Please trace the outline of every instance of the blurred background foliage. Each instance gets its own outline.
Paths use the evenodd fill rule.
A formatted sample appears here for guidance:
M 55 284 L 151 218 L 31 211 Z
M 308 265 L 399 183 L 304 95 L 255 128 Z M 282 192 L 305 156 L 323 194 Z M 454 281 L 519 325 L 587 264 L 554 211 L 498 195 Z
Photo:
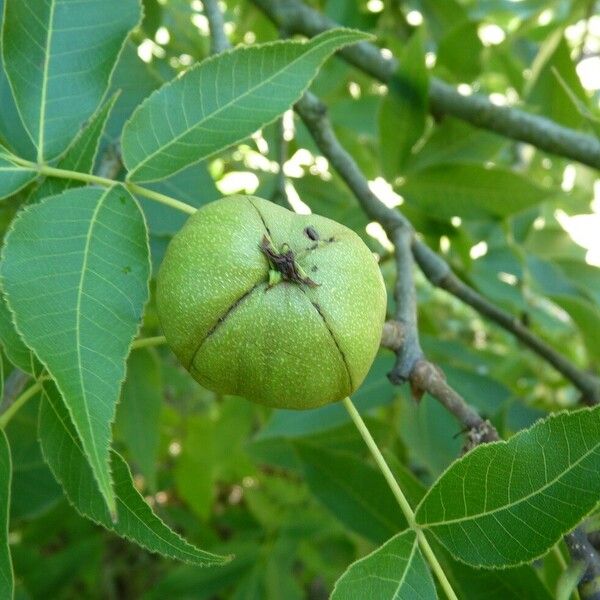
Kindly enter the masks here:
M 177 364 L 167 348 L 155 348 L 132 354 L 115 427 L 115 444 L 133 466 L 137 485 L 161 517 L 191 540 L 216 553 L 234 552 L 237 558 L 225 567 L 197 569 L 154 557 L 84 520 L 68 505 L 41 458 L 36 436 L 34 403 L 18 414 L 7 429 L 15 461 L 11 541 L 20 598 L 214 598 L 287 600 L 327 598 L 334 582 L 349 564 L 394 534 L 403 523 L 388 489 L 367 457 L 367 451 L 340 405 L 299 414 L 262 408 L 235 397 L 220 397 L 199 387 Z M 441 253 L 465 281 L 526 324 L 584 370 L 599 371 L 600 352 L 600 183 L 594 170 L 453 119 L 429 114 L 425 103 L 410 103 L 336 57 L 328 62 L 311 87 L 328 105 L 336 132 L 386 205 L 399 206 L 430 246 Z M 589 0 L 355 0 L 326 0 L 309 3 L 339 23 L 373 33 L 384 54 L 392 53 L 401 60 L 400 73 L 425 90 L 430 75 L 452 84 L 464 94 L 484 93 L 497 105 L 519 106 L 581 131 L 600 132 L 600 20 L 597 3 Z M 507 437 L 548 412 L 578 404 L 580 394 L 545 362 L 451 296 L 433 288 L 418 274 L 419 323 L 424 352 L 443 369 L 451 384 Z M 242 191 L 274 199 L 279 190 L 278 163 L 281 125 L 286 143 L 285 192 L 293 209 L 317 212 L 354 228 L 378 255 L 390 292 L 396 272 L 390 245 L 380 227 L 368 221 L 350 192 L 329 168 L 300 121 L 292 113 L 206 164 L 196 165 L 154 186 L 197 207 L 222 195 Z M 406 388 L 393 388 L 386 378 L 394 357 L 383 350 L 355 399 L 412 500 L 461 453 L 460 425 L 429 396 L 417 405 Z M 125 48 L 113 78 L 113 90 L 121 90 L 107 128 L 97 170 L 106 169 L 117 134 L 136 105 L 154 89 L 209 54 L 208 24 L 200 0 L 144 0 L 146 17 Z M 447 559 L 449 573 L 465 598 L 548 598 L 556 583 L 556 554 L 535 565 L 499 573 L 477 571 Z M 280 33 L 250 1 L 223 1 L 227 34 L 233 45 L 275 40 Z M 153 265 L 159 265 L 166 245 L 185 217 L 159 204 L 143 203 L 150 229 Z M 0 207 L 1 223 L 4 230 L 27 194 L 27 189 Z M 160 333 L 152 303 L 143 330 L 148 336 Z

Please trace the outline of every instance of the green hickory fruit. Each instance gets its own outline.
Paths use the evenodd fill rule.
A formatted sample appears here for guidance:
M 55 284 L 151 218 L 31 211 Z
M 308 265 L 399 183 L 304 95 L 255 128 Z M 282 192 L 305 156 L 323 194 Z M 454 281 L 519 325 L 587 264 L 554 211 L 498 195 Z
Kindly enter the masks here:
M 231 196 L 208 204 L 194 213 L 171 241 L 157 278 L 157 303 L 159 317 L 168 343 L 178 358 L 200 384 L 216 392 L 243 396 L 252 401 L 278 408 L 309 409 L 340 400 L 354 392 L 363 381 L 374 359 L 380 342 L 386 307 L 386 291 L 376 260 L 358 235 L 341 224 L 317 215 L 299 215 L 263 199 L 251 196 Z

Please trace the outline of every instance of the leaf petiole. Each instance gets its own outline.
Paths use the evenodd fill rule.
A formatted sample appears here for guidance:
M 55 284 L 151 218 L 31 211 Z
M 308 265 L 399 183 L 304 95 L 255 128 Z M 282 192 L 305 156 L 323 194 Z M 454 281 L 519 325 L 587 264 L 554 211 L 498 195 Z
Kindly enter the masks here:
M 451 600 L 459 600 L 446 576 L 443 570 L 423 532 L 416 523 L 415 514 L 400 487 L 375 441 L 371 435 L 365 423 L 350 398 L 346 397 L 342 402 L 360 434 L 365 442 L 396 499 L 411 529 L 416 533 L 419 544 L 424 555 L 429 563 L 446 595 Z
M 110 187 L 117 184 L 121 184 L 132 193 L 163 204 L 187 214 L 193 214 L 196 210 L 196 208 L 186 203 L 156 191 L 128 182 L 121 182 L 111 179 L 91 174 L 57 168 L 42 164 L 37 164 L 20 158 L 15 156 L 10 156 L 10 161 L 14 163 L 32 170 L 36 171 L 40 174 L 52 177 L 74 180 L 106 187 Z

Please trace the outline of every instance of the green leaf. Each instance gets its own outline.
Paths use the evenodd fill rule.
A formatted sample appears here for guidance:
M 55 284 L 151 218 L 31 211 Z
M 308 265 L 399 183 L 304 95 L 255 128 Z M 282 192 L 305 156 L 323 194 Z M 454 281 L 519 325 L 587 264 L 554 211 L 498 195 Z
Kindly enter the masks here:
M 0 147 L 0 199 L 10 196 L 23 188 L 35 179 L 37 175 L 36 171 L 11 162 L 11 155 L 4 149 Z
M 38 152 L 38 161 L 54 158 L 66 149 L 83 122 L 93 114 L 106 91 L 111 73 L 122 46 L 129 32 L 139 22 L 141 11 L 139 0 L 51 0 L 33 5 L 27 0 L 6 0 L 2 39 L 2 47 L 5 69 L 13 91 L 16 104 L 29 134 Z
M 14 580 L 8 538 L 9 514 L 9 506 L 11 489 L 11 476 L 12 468 L 10 450 L 4 431 L 0 430 L 0 525 L 1 529 L 0 542 L 0 598 L 10 599 L 13 597 L 14 585 Z
M 12 315 L 8 307 L 4 294 L 0 290 L 0 341 L 7 357 L 13 365 L 30 374 L 39 373 L 40 367 L 38 362 L 33 354 L 16 331 Z
M 483 46 L 478 34 L 479 23 L 471 21 L 464 21 L 448 31 L 440 41 L 437 51 L 436 71 L 441 69 L 445 76 L 444 70 L 448 69 L 452 75 L 452 79 L 458 82 L 472 81 L 480 75 L 482 65 L 481 56 Z
M 385 178 L 392 180 L 399 174 L 414 145 L 421 137 L 425 129 L 427 110 L 428 82 L 428 74 L 425 64 L 423 42 L 421 30 L 418 30 L 406 44 L 399 58 L 400 64 L 394 78 L 390 83 L 389 92 L 381 104 L 379 116 L 379 128 L 381 165 Z
M 28 159 L 35 160 L 35 149 L 23 125 L 21 117 L 18 112 L 5 70 L 0 51 L 0 106 L 3 108 L 0 111 L 0 138 L 3 144 L 13 152 L 22 157 Z M 0 31 L 4 16 L 4 0 L 0 0 Z
M 583 102 L 587 102 L 587 97 L 575 68 L 575 61 L 571 58 L 569 45 L 563 37 L 563 28 L 558 28 L 543 42 L 537 55 L 531 66 L 531 72 L 525 93 L 526 100 L 536 107 L 541 114 L 566 126 L 576 128 L 580 126 L 583 120 L 577 106 L 570 98 L 578 98 Z M 557 73 L 564 84 L 562 86 L 557 80 Z M 570 93 L 565 92 L 565 86 L 569 89 Z
M 50 197 L 21 211 L 7 237 L 3 252 L 2 286 L 17 327 L 27 345 L 31 347 L 59 387 L 100 487 L 109 507 L 114 508 L 114 499 L 111 489 L 109 466 L 110 428 L 125 371 L 125 362 L 131 343 L 137 332 L 148 293 L 149 263 L 147 237 L 144 220 L 137 202 L 119 185 L 109 189 L 87 188 L 69 190 L 58 196 Z
M 354 455 L 330 450 L 305 442 L 296 442 L 295 447 L 303 464 L 306 480 L 313 494 L 345 525 L 375 543 L 381 543 L 399 531 L 406 529 L 407 523 L 394 497 L 381 473 Z
M 222 566 L 208 567 L 200 569 L 185 565 L 167 571 L 163 579 L 159 580 L 144 596 L 142 600 L 163 600 L 167 598 L 189 598 L 195 600 L 201 600 L 213 598 L 220 593 L 236 584 L 248 571 L 256 561 L 257 547 L 256 541 L 244 542 L 237 541 L 229 546 L 235 551 L 235 558 L 230 562 Z
M 344 46 L 366 39 L 368 35 L 352 30 L 336 29 L 323 33 L 306 42 L 288 40 L 232 50 L 204 61 L 152 94 L 134 113 L 124 128 L 122 141 L 124 161 L 132 181 L 155 181 L 166 177 L 192 164 L 215 154 L 246 137 L 273 120 L 287 109 L 299 98 L 316 74 L 319 67 L 332 53 Z
M 431 135 L 417 153 L 411 155 L 406 165 L 406 171 L 414 171 L 435 165 L 454 163 L 475 163 L 485 160 L 491 160 L 506 143 L 506 139 L 496 134 L 475 127 L 449 116 L 445 116 L 441 122 L 436 124 Z
M 163 388 L 160 370 L 160 364 L 155 353 L 146 349 L 140 349 L 131 353 L 127 365 L 127 376 L 123 388 L 121 401 L 118 407 L 116 423 L 120 430 L 126 446 L 131 454 L 131 458 L 147 481 L 150 490 L 156 491 L 156 473 L 159 445 L 159 419 L 162 402 L 162 394 Z
M 194 547 L 174 532 L 153 513 L 150 507 L 134 486 L 127 464 L 115 451 L 111 453 L 115 495 L 118 507 L 119 520 L 114 523 L 102 498 L 98 493 L 95 478 L 89 466 L 82 446 L 71 423 L 66 409 L 54 384 L 45 381 L 43 401 L 40 408 L 39 423 L 39 433 L 43 454 L 55 477 L 62 485 L 69 500 L 80 513 L 93 521 L 150 551 L 185 562 L 198 565 L 224 564 L 229 558 L 216 555 Z
M 600 330 L 600 312 L 597 306 L 586 300 L 575 296 L 561 295 L 553 295 L 549 298 L 566 311 L 573 320 L 581 333 L 590 359 L 594 362 L 600 360 L 600 336 L 597 334 Z
M 417 523 L 435 535 L 454 557 L 474 566 L 501 568 L 528 562 L 544 554 L 566 533 L 597 505 L 600 491 L 600 412 L 599 407 L 554 415 L 517 434 L 507 442 L 498 442 L 479 446 L 460 460 L 453 463 L 428 492 L 416 511 Z
M 117 98 L 116 93 L 94 114 L 89 123 L 80 133 L 74 142 L 56 165 L 60 169 L 75 171 L 83 173 L 92 173 L 100 141 L 105 125 Z M 67 189 L 84 186 L 83 182 L 71 179 L 47 177 L 28 199 L 30 203 L 36 202 L 47 196 L 58 194 Z
M 29 519 L 37 517 L 45 512 L 64 497 L 62 490 L 54 478 L 43 458 L 38 439 L 38 418 L 40 393 L 36 398 L 28 401 L 26 405 L 15 414 L 6 428 L 6 434 L 10 443 L 13 467 L 13 474 L 10 513 L 12 519 Z
M 452 559 L 444 549 L 434 545 L 433 549 L 459 598 L 466 598 L 470 600 L 556 600 L 537 574 L 535 568 L 529 565 L 500 570 L 478 569 Z
M 336 583 L 331 596 L 331 600 L 361 600 L 367 598 L 376 598 L 380 600 L 421 600 L 438 599 L 436 588 L 426 563 L 419 549 L 415 531 L 408 530 L 395 536 L 373 552 L 352 564 Z
M 553 191 L 544 189 L 526 178 L 511 171 L 497 167 L 489 169 L 479 165 L 461 164 L 453 164 L 430 167 L 411 174 L 402 185 L 398 187 L 398 192 L 406 198 L 410 204 L 426 212 L 433 218 L 447 219 L 456 216 L 467 218 L 479 218 L 491 216 L 505 217 L 537 204 L 551 195 Z
M 126 43 L 116 65 L 111 79 L 110 94 L 118 93 L 118 99 L 107 123 L 105 135 L 109 142 L 116 142 L 120 137 L 124 124 L 139 104 L 164 82 L 161 77 L 151 66 L 140 59 L 137 53 L 137 46 L 130 38 Z

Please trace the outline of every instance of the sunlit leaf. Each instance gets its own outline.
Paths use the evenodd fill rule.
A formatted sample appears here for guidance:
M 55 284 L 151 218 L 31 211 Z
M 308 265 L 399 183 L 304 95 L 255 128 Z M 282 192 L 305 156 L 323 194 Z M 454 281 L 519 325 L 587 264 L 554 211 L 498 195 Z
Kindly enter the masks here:
M 2 278 L 4 292 L 19 332 L 57 382 L 102 492 L 109 506 L 114 507 L 108 462 L 111 424 L 125 371 L 125 361 L 132 340 L 137 332 L 148 293 L 149 262 L 145 224 L 138 204 L 120 185 L 109 189 L 87 188 L 69 190 L 58 196 L 50 197 L 20 212 L 7 238 L 3 253 Z
M 313 79 L 323 61 L 339 48 L 366 38 L 366 34 L 350 30 L 339 29 L 326 32 L 304 43 L 290 40 L 232 50 L 204 61 L 150 96 L 134 113 L 122 132 L 123 157 L 131 181 L 156 181 L 214 154 L 245 138 L 277 117 L 295 102 Z
M 427 531 L 432 532 L 454 557 L 476 566 L 500 568 L 528 562 L 544 554 L 566 533 L 597 505 L 600 492 L 600 407 L 555 415 L 517 434 L 508 441 L 479 446 L 449 468 L 428 492 L 416 511 L 417 522 Z
M 52 159 L 65 150 L 83 122 L 92 115 L 105 93 L 116 60 L 127 35 L 140 19 L 141 11 L 138 0 L 51 0 L 33 3 L 28 0 L 6 0 L 2 47 L 5 69 L 12 87 L 17 107 L 23 119 L 24 124 L 38 152 L 38 159 Z
M 376 598 L 380 600 L 429 600 L 438 598 L 433 580 L 418 545 L 417 537 L 414 531 L 409 530 L 393 537 L 375 551 L 352 564 L 336 583 L 330 600 L 362 600 L 366 598 Z

